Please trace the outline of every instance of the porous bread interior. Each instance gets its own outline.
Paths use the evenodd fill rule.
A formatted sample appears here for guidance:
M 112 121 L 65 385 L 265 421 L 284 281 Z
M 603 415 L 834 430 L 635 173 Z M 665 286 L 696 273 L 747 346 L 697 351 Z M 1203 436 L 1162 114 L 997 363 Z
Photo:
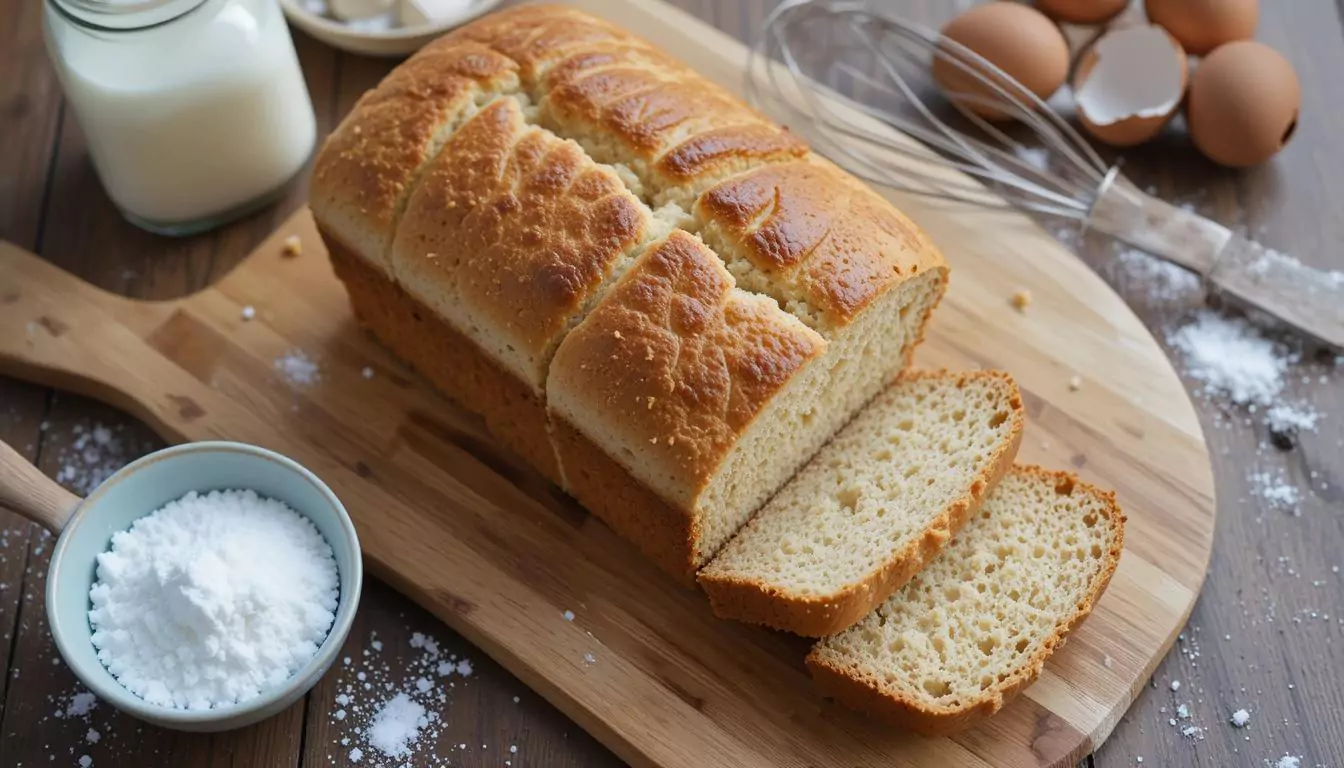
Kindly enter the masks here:
M 748 518 L 842 427 L 866 403 L 874 397 L 906 363 L 920 320 L 941 295 L 938 272 L 911 278 L 884 295 L 840 334 L 830 341 L 825 354 L 792 380 L 760 413 L 751 429 L 736 443 L 702 496 L 697 512 L 702 536 L 697 545 L 696 566 L 703 565 L 738 531 Z
M 1090 597 L 1097 578 L 1103 574 L 1119 529 L 1111 516 L 1120 514 L 1108 497 L 1085 490 L 1063 476 L 1015 469 L 1004 478 L 975 516 L 933 562 L 859 624 L 818 644 L 814 652 L 823 663 L 894 697 L 914 703 L 923 711 L 953 712 L 975 705 L 992 689 L 1019 674 Z
M 945 373 L 908 376 L 887 388 L 849 424 L 731 540 L 704 572 L 714 576 L 748 580 L 770 590 L 801 597 L 832 596 L 860 583 L 885 566 L 893 553 L 920 535 L 957 500 L 965 497 L 1021 427 L 1016 388 L 1006 375 Z

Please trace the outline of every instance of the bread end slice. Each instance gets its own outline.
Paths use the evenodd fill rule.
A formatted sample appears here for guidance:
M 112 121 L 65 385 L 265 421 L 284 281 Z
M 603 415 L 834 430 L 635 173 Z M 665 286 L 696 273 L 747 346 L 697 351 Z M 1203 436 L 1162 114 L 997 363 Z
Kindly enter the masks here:
M 888 723 L 929 736 L 953 735 L 998 710 L 1038 677 L 1045 662 L 1090 613 L 1114 574 L 1122 551 L 1124 518 L 1113 493 L 1099 490 L 1071 474 L 1022 465 L 1009 472 L 979 513 L 927 568 L 856 626 L 815 645 L 806 662 L 822 694 Z

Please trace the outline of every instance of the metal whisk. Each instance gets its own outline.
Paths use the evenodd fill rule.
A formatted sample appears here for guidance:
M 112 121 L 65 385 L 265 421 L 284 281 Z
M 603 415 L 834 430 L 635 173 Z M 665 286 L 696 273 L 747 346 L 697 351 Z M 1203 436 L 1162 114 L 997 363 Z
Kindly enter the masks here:
M 1200 273 L 1211 288 L 1264 311 L 1333 346 L 1344 347 L 1344 282 L 1249 240 L 1208 219 L 1166 203 L 1138 189 L 1106 162 L 1068 122 L 1036 95 L 979 55 L 925 27 L 905 20 L 863 0 L 786 0 L 768 17 L 748 62 L 745 89 L 750 100 L 808 138 L 815 148 L 859 177 L 888 188 L 990 208 L 1012 208 L 1069 218 Z M 954 68 L 970 86 L 962 93 L 939 94 L 930 75 L 935 60 Z M 994 124 L 978 115 L 973 106 L 1010 114 L 1013 120 Z M 1012 136 L 1018 130 L 1028 130 L 1036 141 L 1022 142 Z

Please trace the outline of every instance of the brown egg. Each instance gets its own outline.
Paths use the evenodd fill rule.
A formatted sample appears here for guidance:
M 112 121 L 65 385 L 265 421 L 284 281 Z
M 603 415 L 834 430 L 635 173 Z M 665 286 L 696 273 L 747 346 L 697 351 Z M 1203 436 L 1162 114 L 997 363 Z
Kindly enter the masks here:
M 1129 5 L 1129 0 L 1035 0 L 1035 6 L 1045 14 L 1056 20 L 1078 24 L 1099 24 L 1108 21 L 1117 15 Z
M 1119 29 L 1106 33 L 1081 56 L 1073 81 L 1077 117 L 1085 130 L 1100 141 L 1113 146 L 1128 147 L 1145 142 L 1156 136 L 1177 112 L 1186 89 L 1188 74 L 1188 60 L 1179 43 L 1161 27 L 1153 25 Z
M 1145 0 L 1145 8 L 1150 21 L 1167 29 L 1191 55 L 1204 55 L 1225 43 L 1253 38 L 1258 21 L 1258 0 Z
M 1244 167 L 1261 163 L 1277 153 L 1288 141 L 1296 127 L 1301 103 L 1300 83 L 1292 65 L 1278 52 L 1266 45 L 1252 41 L 1240 41 L 1221 46 L 1203 60 L 1192 77 L 1186 116 L 1192 140 L 1200 151 L 1214 161 L 1227 166 Z
M 974 7 L 951 21 L 942 30 L 943 37 L 961 44 L 990 62 L 1042 99 L 1048 99 L 1066 80 L 1069 63 L 1068 45 L 1058 27 L 1043 14 L 1031 7 L 1012 2 L 992 2 Z M 990 104 L 966 100 L 968 95 L 999 102 L 1003 98 L 992 96 L 992 89 L 939 54 L 934 60 L 932 71 L 933 78 L 947 95 L 975 113 L 993 120 L 1009 119 L 1011 114 Z

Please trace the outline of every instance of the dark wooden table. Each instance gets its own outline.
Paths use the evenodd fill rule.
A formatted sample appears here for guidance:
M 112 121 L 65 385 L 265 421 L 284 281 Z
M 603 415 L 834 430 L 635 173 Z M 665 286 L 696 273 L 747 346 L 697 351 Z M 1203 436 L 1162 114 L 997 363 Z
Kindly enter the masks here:
M 1285 755 L 1302 756 L 1301 766 L 1344 766 L 1344 388 L 1333 357 L 1317 356 L 1294 368 L 1286 398 L 1311 403 L 1325 415 L 1316 433 L 1304 433 L 1291 451 L 1273 447 L 1259 418 L 1216 401 L 1198 401 L 1217 474 L 1220 500 L 1217 541 L 1207 583 L 1185 634 L 1107 743 L 1088 762 L 1093 765 L 1262 766 Z M 339 666 L 302 702 L 269 721 L 240 731 L 210 736 L 177 734 L 141 725 L 104 705 L 80 716 L 77 681 L 57 657 L 46 626 L 42 598 L 52 538 L 15 516 L 0 515 L 0 766 L 76 766 L 86 754 L 94 765 L 351 766 L 349 737 L 368 714 L 338 698 L 364 669 L 379 683 L 420 670 L 425 648 L 412 646 L 413 632 L 435 637 L 441 655 L 471 660 L 472 675 L 437 679 L 448 694 L 437 744 L 420 752 L 463 766 L 608 765 L 619 761 L 578 727 L 430 615 L 380 583 L 369 582 L 346 651 L 353 663 Z M 218 279 L 306 198 L 301 185 L 273 208 L 207 236 L 173 241 L 142 233 L 122 221 L 104 196 L 87 157 L 84 137 L 65 103 L 43 48 L 39 1 L 3 0 L 0 29 L 0 235 L 109 290 L 141 298 L 177 297 Z M 1259 37 L 1289 55 L 1303 79 L 1305 109 L 1292 146 L 1266 167 L 1238 174 L 1202 162 L 1179 133 L 1126 155 L 1126 170 L 1136 181 L 1323 268 L 1344 269 L 1344 143 L 1338 136 L 1344 117 L 1344 1 L 1264 2 Z M 0 437 L 77 492 L 125 461 L 162 445 L 146 427 L 105 405 L 0 377 Z M 326 132 L 393 64 L 345 54 L 295 34 L 321 130 Z M 1114 245 L 1055 227 L 1056 231 L 1116 287 L 1159 338 L 1196 308 L 1198 301 L 1164 299 L 1118 261 Z M 739 37 L 750 36 L 775 0 L 678 0 L 677 4 Z M 1281 472 L 1303 494 L 1296 515 L 1270 505 L 1254 491 L 1249 474 Z M 937 25 L 967 3 L 890 0 L 908 15 Z M 1249 729 L 1231 728 L 1228 714 L 1243 707 L 1252 713 Z

